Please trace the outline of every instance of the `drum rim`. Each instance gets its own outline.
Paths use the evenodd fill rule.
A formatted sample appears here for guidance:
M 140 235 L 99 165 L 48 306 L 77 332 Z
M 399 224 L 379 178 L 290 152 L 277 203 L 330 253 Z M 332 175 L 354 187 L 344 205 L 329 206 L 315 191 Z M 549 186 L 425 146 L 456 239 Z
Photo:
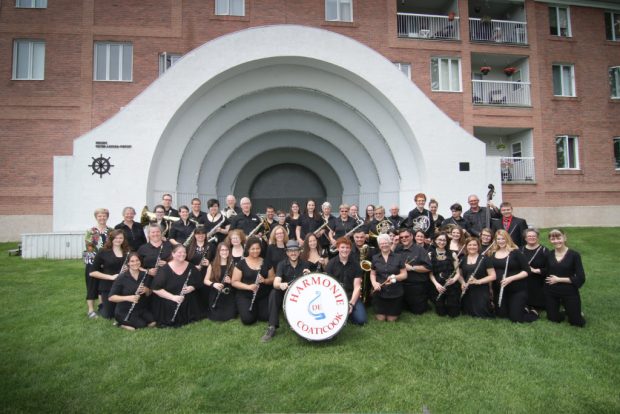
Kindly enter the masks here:
M 286 311 L 286 304 L 290 289 L 291 286 L 298 281 L 307 276 L 316 275 L 327 276 L 340 286 L 345 295 L 348 304 L 350 299 L 347 294 L 343 284 L 339 281 L 333 276 L 323 272 L 312 272 L 295 278 L 289 283 L 289 287 L 286 291 L 283 298 L 283 302 L 282 309 L 287 323 L 292 331 L 300 338 L 305 340 L 309 342 L 326 342 L 331 340 L 337 335 L 344 329 L 348 322 L 349 316 L 347 306 L 347 314 L 345 319 L 343 323 L 340 328 L 330 336 L 323 339 L 316 339 L 306 338 L 299 334 L 291 325 L 288 319 Z

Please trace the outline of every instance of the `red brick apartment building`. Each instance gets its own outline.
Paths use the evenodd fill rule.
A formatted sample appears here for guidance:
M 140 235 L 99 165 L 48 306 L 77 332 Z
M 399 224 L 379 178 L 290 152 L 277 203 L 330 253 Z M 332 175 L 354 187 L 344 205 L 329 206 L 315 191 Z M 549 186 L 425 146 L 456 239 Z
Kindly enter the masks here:
M 432 102 L 466 131 L 485 143 L 488 156 L 501 156 L 501 197 L 517 206 L 517 212 L 536 224 L 619 225 L 620 197 L 620 1 L 545 0 L 153 0 L 5 0 L 0 3 L 0 116 L 0 222 L 6 231 L 4 238 L 15 239 L 20 232 L 52 230 L 54 156 L 72 154 L 74 140 L 111 118 L 169 69 L 180 57 L 211 40 L 249 28 L 276 25 L 301 25 L 341 34 L 371 48 L 398 66 Z

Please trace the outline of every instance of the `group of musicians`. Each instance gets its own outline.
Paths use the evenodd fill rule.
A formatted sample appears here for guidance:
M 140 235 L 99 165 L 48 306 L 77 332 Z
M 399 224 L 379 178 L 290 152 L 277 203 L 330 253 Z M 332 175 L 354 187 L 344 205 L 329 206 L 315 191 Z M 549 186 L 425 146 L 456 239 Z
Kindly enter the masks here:
M 571 325 L 584 326 L 579 289 L 586 280 L 579 253 L 567 247 L 565 233 L 557 228 L 549 232 L 550 250 L 540 244 L 538 231 L 528 227 L 525 220 L 512 215 L 512 206 L 505 201 L 497 209 L 488 198 L 485 208 L 475 194 L 468 197 L 469 209 L 464 214 L 461 204 L 450 205 L 451 217 L 445 218 L 437 213 L 438 205 L 421 194 L 415 196 L 416 207 L 405 217 L 400 217 L 398 206 L 391 206 L 389 217 L 382 206 L 367 205 L 365 217 L 361 217 L 357 206 L 342 204 L 334 216 L 327 201 L 318 208 L 314 200 L 308 200 L 303 211 L 298 203 L 293 202 L 288 213 L 268 206 L 264 215 L 254 214 L 250 198 L 242 198 L 238 206 L 234 196 L 228 195 L 224 210 L 214 198 L 207 202 L 207 212 L 202 212 L 199 198 L 192 199 L 191 207 L 172 208 L 172 196 L 166 193 L 152 211 L 142 210 L 141 222 L 135 221 L 136 211 L 130 206 L 123 210 L 123 221 L 113 228 L 108 227 L 109 210 L 101 208 L 94 211 L 96 224 L 86 232 L 85 273 L 89 318 L 103 317 L 115 320 L 117 325 L 128 330 L 152 326 L 179 326 L 206 318 L 217 321 L 239 318 L 244 325 L 266 320 L 269 326 L 261 341 L 269 341 L 275 335 L 286 290 L 301 275 L 317 272 L 327 273 L 342 284 L 349 299 L 349 322 L 359 325 L 367 323 L 366 306 L 372 306 L 376 320 L 396 321 L 404 309 L 420 315 L 433 307 L 438 315 L 453 317 L 463 314 L 484 318 L 501 317 L 516 322 L 533 322 L 544 309 L 550 321 L 561 322 L 566 316 Z

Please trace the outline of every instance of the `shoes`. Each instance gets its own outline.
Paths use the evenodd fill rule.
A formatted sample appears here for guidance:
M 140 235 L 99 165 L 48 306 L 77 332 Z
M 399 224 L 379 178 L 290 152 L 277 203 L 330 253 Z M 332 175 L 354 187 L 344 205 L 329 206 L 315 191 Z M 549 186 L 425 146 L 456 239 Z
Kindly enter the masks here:
M 276 330 L 275 326 L 269 326 L 267 329 L 266 333 L 261 337 L 261 342 L 268 342 L 275 336 Z
M 89 319 L 94 319 L 98 318 L 98 316 L 96 312 L 94 311 L 92 311 L 87 314 L 87 315 Z

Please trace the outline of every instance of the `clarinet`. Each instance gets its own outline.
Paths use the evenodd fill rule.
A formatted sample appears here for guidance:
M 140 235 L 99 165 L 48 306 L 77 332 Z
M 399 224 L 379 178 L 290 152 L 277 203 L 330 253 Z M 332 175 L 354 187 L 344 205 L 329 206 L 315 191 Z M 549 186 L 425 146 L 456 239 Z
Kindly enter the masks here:
M 217 304 L 217 302 L 222 292 L 223 291 L 228 289 L 230 289 L 224 286 L 221 290 L 219 290 L 213 303 L 211 307 L 213 309 L 215 309 Z M 221 280 L 225 279 L 225 277 L 229 276 L 230 267 L 231 267 L 233 263 L 232 260 L 229 266 L 228 266 L 225 274 L 223 278 L 221 278 Z M 227 294 L 229 293 L 224 293 Z
M 127 252 L 124 262 L 119 272 L 119 275 L 123 273 L 128 270 L 128 266 L 127 265 L 130 252 Z
M 250 306 L 249 307 L 249 311 L 252 311 L 253 307 L 258 291 L 260 287 L 259 279 L 260 275 L 260 268 L 257 272 L 256 280 L 255 281 L 255 285 L 257 285 L 257 289 L 253 292 L 253 294 Z
M 184 291 L 187 287 L 188 282 L 191 275 L 191 269 L 190 269 L 185 281 L 183 285 L 180 294 L 184 299 L 185 294 Z M 173 324 L 175 320 L 178 312 L 183 301 L 179 302 L 177 305 L 171 320 Z
M 147 272 L 145 272 L 134 295 L 136 295 L 140 294 L 140 290 L 143 288 Z M 127 314 L 124 319 L 125 322 L 128 321 L 137 303 L 138 302 L 133 302 Z
M 454 270 L 446 280 L 446 282 L 441 286 L 445 288 L 449 280 L 453 277 L 454 277 L 457 272 L 459 267 L 460 267 L 460 263 L 462 263 L 462 258 L 457 265 Z M 438 301 L 442 296 L 445 291 L 444 292 L 440 292 L 436 298 L 436 301 Z

